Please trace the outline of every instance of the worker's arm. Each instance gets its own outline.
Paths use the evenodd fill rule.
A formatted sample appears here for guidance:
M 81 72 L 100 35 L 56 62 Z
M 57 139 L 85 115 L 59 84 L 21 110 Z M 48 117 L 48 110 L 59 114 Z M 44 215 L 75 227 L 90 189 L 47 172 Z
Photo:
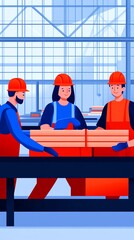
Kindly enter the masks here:
M 134 139 L 131 139 L 133 140 L 129 140 L 128 142 L 123 142 L 119 143 L 116 145 L 112 146 L 112 148 L 113 150 L 118 152 L 119 151 L 123 150 L 129 147 L 134 147 Z M 131 102 L 130 100 L 129 107 L 129 115 L 131 128 L 134 130 L 134 102 Z
M 130 101 L 129 108 L 129 114 L 131 127 L 134 131 L 134 102 Z M 128 146 L 129 147 L 133 147 L 134 145 L 134 139 L 131 140 L 127 142 Z
M 107 110 L 107 104 L 106 104 L 103 109 L 101 116 L 97 123 L 97 128 L 95 129 L 99 130 L 106 129 L 106 124 Z
M 34 151 L 42 152 L 44 151 L 44 147 L 33 140 L 25 134 L 23 132 L 21 129 L 20 125 L 19 124 L 17 116 L 15 111 L 11 109 L 8 109 L 5 113 L 5 117 L 9 130 L 16 140 L 21 144 L 27 148 Z
M 24 134 L 28 136 L 29 138 L 30 136 L 30 130 L 22 130 Z
M 79 129 L 87 129 L 87 126 L 84 118 L 81 112 L 77 106 L 75 106 L 75 118 L 80 122 L 80 126 L 76 128 Z
M 134 102 L 130 101 L 129 106 L 129 114 L 131 127 L 134 131 Z
M 41 130 L 53 130 L 52 126 L 51 128 L 53 116 L 54 109 L 53 106 L 53 104 L 51 103 L 47 105 L 42 115 L 40 123 L 39 123 Z
M 129 106 L 129 110 L 130 124 L 132 129 L 134 130 L 134 102 L 130 101 Z M 134 139 L 131 140 L 126 143 L 126 147 L 134 147 Z

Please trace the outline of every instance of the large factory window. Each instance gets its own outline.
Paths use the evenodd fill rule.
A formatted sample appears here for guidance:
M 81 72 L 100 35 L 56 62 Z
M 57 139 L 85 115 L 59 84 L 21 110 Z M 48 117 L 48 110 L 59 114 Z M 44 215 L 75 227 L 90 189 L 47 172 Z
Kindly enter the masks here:
M 0 0 L 0 64 L 1 68 L 0 75 L 0 91 L 1 89 L 0 104 L 4 103 L 7 97 L 6 89 L 8 80 L 17 76 L 23 78 L 27 81 L 28 86 L 31 91 L 27 95 L 25 104 L 19 108 L 21 115 L 29 114 L 31 112 L 43 109 L 47 103 L 51 101 L 51 97 L 53 86 L 53 81 L 56 75 L 63 72 L 68 73 L 72 78 L 75 84 L 75 89 L 76 103 L 85 113 L 93 105 L 103 105 L 111 99 L 107 83 L 110 73 L 118 70 L 123 72 L 127 79 L 127 87 L 126 96 L 131 99 L 134 99 L 130 85 L 134 83 L 133 70 L 134 57 L 133 48 L 133 33 L 134 19 L 132 14 L 134 7 L 134 1 L 114 0 L 109 1 L 103 0 L 87 1 L 89 0 L 58 0 L 60 1 L 52 0 L 17 0 L 7 1 Z

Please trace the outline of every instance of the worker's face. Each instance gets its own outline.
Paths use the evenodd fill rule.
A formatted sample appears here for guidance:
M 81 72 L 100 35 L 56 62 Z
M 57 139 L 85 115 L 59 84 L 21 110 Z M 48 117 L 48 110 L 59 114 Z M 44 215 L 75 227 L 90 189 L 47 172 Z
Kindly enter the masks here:
M 115 98 L 120 97 L 122 94 L 123 91 L 124 93 L 125 87 L 122 87 L 121 83 L 120 85 L 110 85 L 110 89 L 112 94 Z
M 17 103 L 22 104 L 24 100 L 25 96 L 25 92 L 16 92 L 15 95 Z
M 61 86 L 60 85 L 58 94 L 61 99 L 65 99 L 66 100 L 70 97 L 71 93 L 71 86 Z

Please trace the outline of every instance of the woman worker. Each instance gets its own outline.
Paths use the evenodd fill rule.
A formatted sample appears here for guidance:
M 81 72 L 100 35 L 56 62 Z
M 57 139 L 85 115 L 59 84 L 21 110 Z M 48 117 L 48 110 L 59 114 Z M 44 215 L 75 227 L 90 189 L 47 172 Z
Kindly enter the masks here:
M 69 75 L 65 74 L 59 74 L 55 79 L 54 84 L 54 88 L 53 92 L 52 97 L 53 102 L 48 104 L 45 109 L 42 116 L 40 123 L 40 126 L 41 130 L 45 130 L 62 129 L 86 129 L 87 127 L 84 119 L 81 112 L 78 107 L 74 104 L 74 93 L 73 84 L 72 80 Z M 35 187 L 31 193 L 29 197 L 29 199 L 35 199 L 37 198 L 42 199 L 46 196 L 53 186 L 57 179 L 55 178 L 37 178 L 37 183 Z M 75 196 L 79 196 L 84 195 L 84 189 L 85 179 L 80 179 L 76 178 L 78 179 L 67 179 L 68 182 L 71 187 L 71 195 Z

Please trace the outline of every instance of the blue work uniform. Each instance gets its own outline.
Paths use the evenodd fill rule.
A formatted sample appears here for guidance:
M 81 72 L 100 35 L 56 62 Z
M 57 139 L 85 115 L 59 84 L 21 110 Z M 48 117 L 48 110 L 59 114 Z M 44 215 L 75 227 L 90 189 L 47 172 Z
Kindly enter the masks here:
M 14 148 L 14 146 L 11 146 L 10 150 L 8 149 L 8 145 L 10 145 L 9 137 L 15 140 L 20 144 L 29 149 L 35 151 L 42 152 L 44 151 L 44 147 L 36 142 L 30 138 L 30 130 L 29 132 L 29 136 L 25 133 L 22 131 L 20 123 L 18 117 L 19 117 L 17 109 L 9 102 L 8 102 L 1 106 L 0 107 L 0 143 L 1 141 L 0 148 L 0 155 L 3 156 L 4 156 L 3 151 L 5 151 L 5 155 L 6 157 L 7 151 L 9 156 L 12 156 L 12 152 Z M 11 142 L 12 145 L 14 143 L 12 142 Z M 8 144 L 6 145 L 6 142 Z M 11 149 L 11 154 L 10 152 Z M 5 140 L 6 138 L 6 141 Z M 4 139 L 4 142 L 3 141 Z M 4 143 L 5 142 L 5 145 Z M 5 150 L 4 149 L 5 147 Z
M 80 122 L 80 126 L 74 129 L 86 129 L 87 127 L 86 123 L 81 112 L 77 106 L 69 102 L 68 104 L 64 106 L 59 103 L 58 101 L 54 101 L 54 102 L 48 104 L 45 109 L 42 116 L 40 123 L 40 126 L 44 124 L 47 124 L 51 126 L 57 122 L 58 121 L 62 119 L 71 118 L 75 118 Z

